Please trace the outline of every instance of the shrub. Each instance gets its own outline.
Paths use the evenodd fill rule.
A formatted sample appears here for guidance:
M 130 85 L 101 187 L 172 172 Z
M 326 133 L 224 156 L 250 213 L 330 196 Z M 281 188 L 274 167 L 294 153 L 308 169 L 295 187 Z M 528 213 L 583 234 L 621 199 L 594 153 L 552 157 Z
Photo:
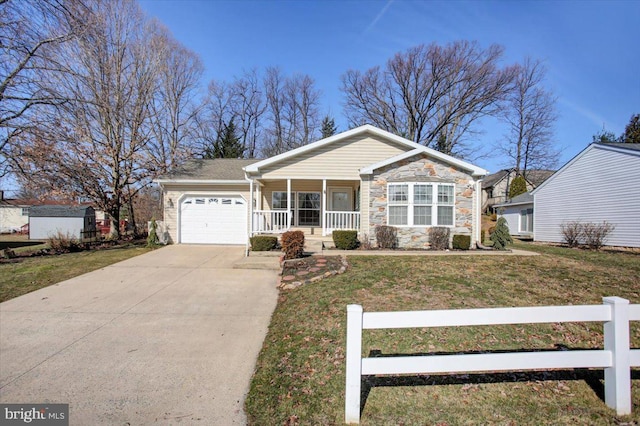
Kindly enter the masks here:
M 599 250 L 604 244 L 610 233 L 615 229 L 615 225 L 614 225 L 605 221 L 599 224 L 591 222 L 586 223 L 582 224 L 582 234 L 584 238 L 585 244 L 592 249 Z
M 368 234 L 363 234 L 362 238 L 360 239 L 359 244 L 360 249 L 365 250 L 370 250 L 373 248 Z
M 352 250 L 357 248 L 359 243 L 357 236 L 357 231 L 353 230 L 335 230 L 332 235 L 335 246 L 337 249 L 346 250 Z
M 376 241 L 379 248 L 384 249 L 395 249 L 397 246 L 397 229 L 392 226 L 381 225 L 376 227 Z
M 302 258 L 304 254 L 304 233 L 301 231 L 288 231 L 283 233 L 281 238 L 282 250 L 284 253 L 284 260 Z
M 482 231 L 481 229 L 480 238 L 480 242 L 482 245 L 485 239 L 485 235 L 486 233 L 484 229 Z
M 152 219 L 149 228 L 149 230 L 147 238 L 147 247 L 153 248 L 159 245 L 159 239 L 157 233 L 157 223 L 155 219 Z
M 560 225 L 562 234 L 565 242 L 569 247 L 577 247 L 582 237 L 583 229 L 582 224 L 578 221 L 571 221 Z
M 489 236 L 490 236 L 494 233 L 496 228 L 495 226 L 491 226 L 491 228 L 490 226 L 488 230 Z
M 493 243 L 493 247 L 498 250 L 505 250 L 508 243 L 514 243 L 510 235 L 507 223 L 505 218 L 502 217 L 498 219 L 495 229 L 495 231 L 491 234 L 490 239 Z
M 435 250 L 445 250 L 449 249 L 450 229 L 446 227 L 434 227 L 429 230 L 430 236 L 430 240 L 431 248 Z
M 53 250 L 58 253 L 64 253 L 80 251 L 82 250 L 82 246 L 79 240 L 68 233 L 64 234 L 58 230 L 58 233 L 49 237 L 48 241 L 49 247 Z
M 508 197 L 513 198 L 523 193 L 527 192 L 526 181 L 522 175 L 517 175 L 513 180 L 510 185 Z
M 452 248 L 456 250 L 468 250 L 470 249 L 471 241 L 471 237 L 468 235 L 454 235 L 452 241 Z
M 277 245 L 277 237 L 273 236 L 259 235 L 250 238 L 251 250 L 254 251 L 269 251 L 274 249 Z
M 16 255 L 14 251 L 10 248 L 5 248 L 2 252 L 2 256 L 6 259 L 12 259 L 16 257 Z

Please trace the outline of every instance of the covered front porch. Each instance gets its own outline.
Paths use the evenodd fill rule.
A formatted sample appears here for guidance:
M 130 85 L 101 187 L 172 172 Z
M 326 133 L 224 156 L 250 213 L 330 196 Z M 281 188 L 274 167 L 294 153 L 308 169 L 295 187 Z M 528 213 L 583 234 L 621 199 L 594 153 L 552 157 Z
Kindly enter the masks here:
M 308 235 L 315 235 L 330 236 L 334 230 L 360 230 L 360 207 L 361 201 L 360 180 L 297 179 L 291 178 L 284 179 L 250 179 L 251 202 L 249 203 L 251 211 L 250 235 L 267 234 L 278 234 L 293 229 L 301 229 Z

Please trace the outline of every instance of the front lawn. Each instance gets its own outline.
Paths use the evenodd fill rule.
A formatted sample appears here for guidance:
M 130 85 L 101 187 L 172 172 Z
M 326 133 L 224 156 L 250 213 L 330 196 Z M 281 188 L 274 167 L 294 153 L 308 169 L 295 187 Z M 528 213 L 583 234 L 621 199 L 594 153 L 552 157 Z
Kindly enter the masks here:
M 520 243 L 517 247 L 541 252 L 541 256 L 529 257 L 508 256 L 388 257 L 350 256 L 351 270 L 344 274 L 282 293 L 261 352 L 246 404 L 250 424 L 326 425 L 344 423 L 344 358 L 347 304 L 362 304 L 365 311 L 382 311 L 544 305 L 601 304 L 603 296 L 620 296 L 640 304 L 640 254 L 585 251 Z M 602 371 L 564 371 L 381 378 L 371 378 L 365 387 L 368 391 L 361 420 L 364 425 L 399 424 L 617 424 L 640 419 L 640 379 L 633 382 L 633 416 L 619 419 L 602 401 Z M 602 326 L 597 324 L 550 324 L 544 325 L 364 331 L 363 356 L 375 351 L 385 354 L 407 354 L 490 350 L 602 348 Z M 632 346 L 640 348 L 640 326 L 633 325 Z
M 131 244 L 127 244 L 111 248 L 56 255 L 39 256 L 20 259 L 19 261 L 7 263 L 0 263 L 0 302 L 34 291 L 39 289 L 127 259 L 147 252 L 149 249 Z

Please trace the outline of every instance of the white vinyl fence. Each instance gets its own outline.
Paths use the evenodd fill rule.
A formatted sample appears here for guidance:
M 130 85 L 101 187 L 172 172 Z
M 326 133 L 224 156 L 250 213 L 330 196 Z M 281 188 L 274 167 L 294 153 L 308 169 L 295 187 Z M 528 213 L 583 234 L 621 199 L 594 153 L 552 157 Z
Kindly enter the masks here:
M 345 423 L 356 423 L 360 422 L 362 375 L 381 375 L 448 373 L 571 368 L 604 368 L 605 378 L 605 403 L 620 415 L 631 414 L 631 375 L 630 368 L 640 366 L 640 349 L 630 350 L 629 321 L 640 321 L 640 305 L 630 305 L 628 300 L 617 297 L 603 297 L 603 305 L 558 306 L 419 311 L 397 312 L 363 312 L 361 305 L 347 305 Z M 379 329 L 470 326 L 511 324 L 558 323 L 559 322 L 604 322 L 604 350 L 555 351 L 551 352 L 524 352 L 384 357 L 362 358 L 362 330 L 367 329 Z

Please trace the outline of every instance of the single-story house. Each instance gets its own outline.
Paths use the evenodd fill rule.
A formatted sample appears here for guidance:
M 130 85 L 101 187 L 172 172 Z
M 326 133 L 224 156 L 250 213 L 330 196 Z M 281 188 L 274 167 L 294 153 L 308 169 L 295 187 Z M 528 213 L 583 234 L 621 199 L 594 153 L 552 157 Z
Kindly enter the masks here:
M 517 176 L 515 168 L 501 170 L 495 173 L 489 175 L 482 181 L 482 212 L 494 212 L 497 204 L 506 203 L 509 199 L 509 192 L 512 180 Z M 527 191 L 531 191 L 540 185 L 554 173 L 554 170 L 536 169 L 524 171 L 523 175 L 525 178 Z
M 96 226 L 95 211 L 93 207 L 86 206 L 52 205 L 32 206 L 29 211 L 29 239 L 38 240 L 44 240 L 58 235 L 62 235 L 80 240 L 87 237 L 95 236 L 96 230 Z
M 26 200 L 16 199 L 4 199 L 4 191 L 0 191 L 0 233 L 11 233 L 18 232 L 29 223 L 28 222 L 29 209 L 32 204 Z
M 376 226 L 391 225 L 398 228 L 399 247 L 420 248 L 429 246 L 429 228 L 436 226 L 449 227 L 452 234 L 470 234 L 472 247 L 480 237 L 481 179 L 487 174 L 486 170 L 370 125 L 365 125 L 263 160 L 241 160 L 235 159 L 195 160 L 156 181 L 161 185 L 164 199 L 164 225 L 170 241 L 176 243 L 231 244 L 247 244 L 249 236 L 260 234 L 278 234 L 289 229 L 301 229 L 307 233 L 330 235 L 335 229 L 352 229 L 375 244 Z
M 629 247 L 640 247 L 640 144 L 620 143 L 592 143 L 532 192 L 534 199 L 534 241 L 563 243 L 561 228 L 562 223 L 573 221 L 601 223 L 605 221 L 612 224 L 616 227 L 606 240 L 605 245 Z
M 507 203 L 496 204 L 494 207 L 499 217 L 505 218 L 511 235 L 517 237 L 529 239 L 533 237 L 534 228 L 533 217 L 534 208 L 533 197 L 530 192 L 526 192 L 511 199 Z

